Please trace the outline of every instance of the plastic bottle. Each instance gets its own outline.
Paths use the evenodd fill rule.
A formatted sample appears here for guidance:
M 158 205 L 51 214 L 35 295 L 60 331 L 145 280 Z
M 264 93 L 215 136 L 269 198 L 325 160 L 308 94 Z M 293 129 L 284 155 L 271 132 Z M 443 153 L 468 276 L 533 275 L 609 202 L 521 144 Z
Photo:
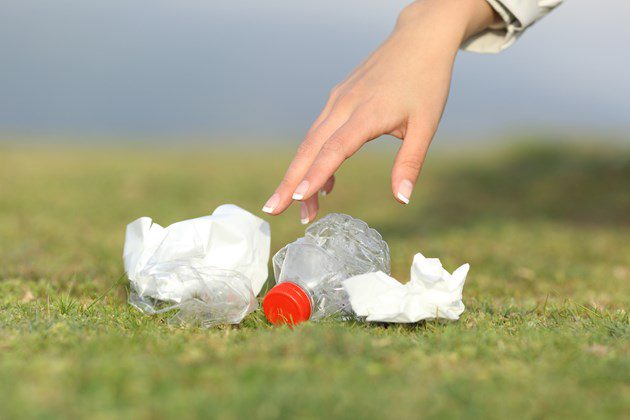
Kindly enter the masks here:
M 148 314 L 174 312 L 168 322 L 192 324 L 208 327 L 220 324 L 237 324 L 258 307 L 257 296 L 267 279 L 270 242 L 270 228 L 268 223 L 254 215 L 234 205 L 223 205 L 216 208 L 212 215 L 177 222 L 166 227 L 161 226 L 148 217 L 142 217 L 127 225 L 123 255 L 124 264 L 130 287 L 129 304 Z
M 348 316 L 352 313 L 348 297 L 342 286 L 342 281 L 353 276 L 375 271 L 390 273 L 390 261 L 388 245 L 377 231 L 371 228 L 364 222 L 346 215 L 333 213 L 323 218 L 306 229 L 305 236 L 281 249 L 273 258 L 274 273 L 277 284 L 266 295 L 263 302 L 263 309 L 268 320 L 274 324 L 296 324 L 308 320 L 315 320 L 335 314 Z

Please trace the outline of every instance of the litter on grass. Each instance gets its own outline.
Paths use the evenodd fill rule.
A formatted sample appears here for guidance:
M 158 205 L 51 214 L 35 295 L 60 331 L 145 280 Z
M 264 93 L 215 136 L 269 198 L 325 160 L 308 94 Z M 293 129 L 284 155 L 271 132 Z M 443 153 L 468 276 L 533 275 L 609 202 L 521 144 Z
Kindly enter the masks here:
M 123 256 L 125 269 L 130 282 L 129 303 L 143 312 L 149 314 L 175 311 L 172 321 L 198 324 L 207 327 L 219 324 L 237 324 L 248 314 L 254 311 L 258 305 L 256 298 L 267 278 L 270 247 L 270 229 L 268 223 L 235 205 L 221 205 L 209 216 L 178 222 L 164 228 L 147 217 L 138 219 L 127 226 Z
M 351 316 L 352 312 L 347 294 L 343 289 L 342 281 L 355 275 L 377 271 L 389 272 L 390 268 L 389 248 L 379 233 L 364 222 L 347 215 L 332 213 L 321 219 L 306 229 L 305 236 L 282 248 L 273 258 L 274 271 L 277 284 L 266 296 L 263 302 L 263 306 L 267 319 L 274 324 L 296 324 L 310 319 L 315 320 L 332 315 Z
M 388 246 L 379 233 L 360 220 L 341 214 L 330 214 L 308 228 L 304 237 L 284 247 L 274 256 L 273 263 L 277 284 L 265 297 L 263 304 L 267 318 L 273 323 L 296 323 L 337 315 L 346 318 L 356 316 L 372 322 L 412 323 L 427 319 L 442 319 L 457 320 L 463 311 L 462 291 L 470 265 L 464 264 L 451 274 L 443 268 L 439 259 L 416 254 L 411 269 L 411 280 L 404 285 L 389 276 L 390 264 Z M 270 247 L 270 228 L 267 222 L 234 205 L 224 205 L 217 208 L 211 215 L 176 223 L 164 228 L 147 217 L 138 219 L 127 226 L 123 256 L 126 273 L 130 282 L 129 303 L 148 315 L 173 311 L 172 322 L 191 323 L 207 327 L 219 324 L 237 324 L 258 307 L 257 296 L 267 278 Z
M 366 321 L 372 321 L 394 323 L 414 323 L 422 320 L 435 318 L 451 320 L 457 320 L 465 308 L 461 298 L 464 285 L 470 266 L 465 263 L 451 274 L 443 268 L 439 258 L 427 258 L 418 252 L 414 258 L 411 268 L 410 281 L 404 285 L 384 272 L 367 273 L 350 278 L 343 282 L 344 289 L 348 293 L 353 312 L 360 317 L 365 317 Z

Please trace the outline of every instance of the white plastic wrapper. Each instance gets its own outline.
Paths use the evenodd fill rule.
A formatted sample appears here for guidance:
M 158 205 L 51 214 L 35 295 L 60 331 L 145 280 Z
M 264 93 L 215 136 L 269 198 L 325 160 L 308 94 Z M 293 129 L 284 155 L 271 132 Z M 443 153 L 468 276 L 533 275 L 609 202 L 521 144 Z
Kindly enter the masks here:
M 207 327 L 218 324 L 236 324 L 258 307 L 256 298 L 268 276 L 268 262 L 270 250 L 270 229 L 268 223 L 235 205 L 221 205 L 211 215 L 175 223 L 165 228 L 155 223 L 148 216 L 138 219 L 127 226 L 123 256 L 125 269 L 130 282 L 130 304 L 148 314 L 178 310 L 173 320 L 180 322 L 193 322 Z
M 467 274 L 470 268 L 469 264 L 464 264 L 451 274 L 443 268 L 439 258 L 426 258 L 419 253 L 415 255 L 411 269 L 411 277 L 409 282 L 403 285 L 397 280 L 382 272 L 375 272 L 355 276 L 344 281 L 343 285 L 349 296 L 352 309 L 358 317 L 366 317 L 367 321 L 395 323 L 412 323 L 427 319 L 433 319 L 438 318 L 452 320 L 457 320 L 465 309 L 462 299 L 462 293 Z

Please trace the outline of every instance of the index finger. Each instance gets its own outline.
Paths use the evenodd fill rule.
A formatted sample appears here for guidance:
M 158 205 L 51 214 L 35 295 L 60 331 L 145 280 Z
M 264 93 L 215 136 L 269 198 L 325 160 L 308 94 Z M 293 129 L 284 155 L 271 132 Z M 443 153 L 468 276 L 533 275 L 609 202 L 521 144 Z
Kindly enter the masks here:
M 319 191 L 334 174 L 344 161 L 358 151 L 363 144 L 377 137 L 383 133 L 378 130 L 374 118 L 366 113 L 360 112 L 354 114 L 348 121 L 332 134 L 322 146 L 317 156 L 308 170 L 304 178 L 296 188 L 292 197 L 295 200 L 306 200 Z
M 311 130 L 299 147 L 280 184 L 272 196 L 268 200 L 263 208 L 264 212 L 275 215 L 283 212 L 293 201 L 292 196 L 298 184 L 303 178 L 307 171 L 318 154 L 322 146 L 326 140 L 344 121 L 344 117 L 340 114 L 334 113 L 326 118 L 318 125 Z

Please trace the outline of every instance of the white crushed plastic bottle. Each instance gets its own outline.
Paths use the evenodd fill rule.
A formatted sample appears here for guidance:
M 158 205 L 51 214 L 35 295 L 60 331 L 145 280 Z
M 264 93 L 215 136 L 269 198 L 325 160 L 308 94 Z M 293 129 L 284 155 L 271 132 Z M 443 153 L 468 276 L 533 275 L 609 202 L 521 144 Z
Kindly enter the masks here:
M 274 324 L 295 324 L 308 320 L 316 320 L 335 314 L 348 315 L 352 313 L 348 296 L 342 285 L 342 281 L 353 276 L 378 271 L 390 273 L 390 259 L 388 246 L 379 233 L 364 222 L 347 215 L 332 213 L 307 228 L 305 236 L 281 249 L 273 258 L 274 273 L 277 284 L 267 294 L 263 302 L 263 309 L 268 320 Z
M 143 312 L 149 314 L 173 312 L 168 322 L 179 324 L 195 324 L 206 327 L 222 324 L 237 324 L 258 307 L 257 296 L 268 277 L 270 230 L 268 223 L 239 207 L 232 205 L 221 205 L 210 215 L 177 222 L 163 228 L 148 217 L 139 218 L 127 226 L 123 256 L 124 263 L 130 286 L 129 303 Z
M 254 311 L 258 305 L 249 279 L 237 270 L 224 270 L 188 262 L 176 261 L 172 263 L 160 264 L 152 267 L 146 272 L 141 272 L 136 279 L 142 281 L 145 275 L 151 283 L 149 287 L 140 290 L 137 282 L 131 282 L 129 303 L 146 314 L 166 313 L 176 311 L 169 319 L 170 324 L 192 324 L 207 328 L 221 324 L 238 324 L 248 314 Z

